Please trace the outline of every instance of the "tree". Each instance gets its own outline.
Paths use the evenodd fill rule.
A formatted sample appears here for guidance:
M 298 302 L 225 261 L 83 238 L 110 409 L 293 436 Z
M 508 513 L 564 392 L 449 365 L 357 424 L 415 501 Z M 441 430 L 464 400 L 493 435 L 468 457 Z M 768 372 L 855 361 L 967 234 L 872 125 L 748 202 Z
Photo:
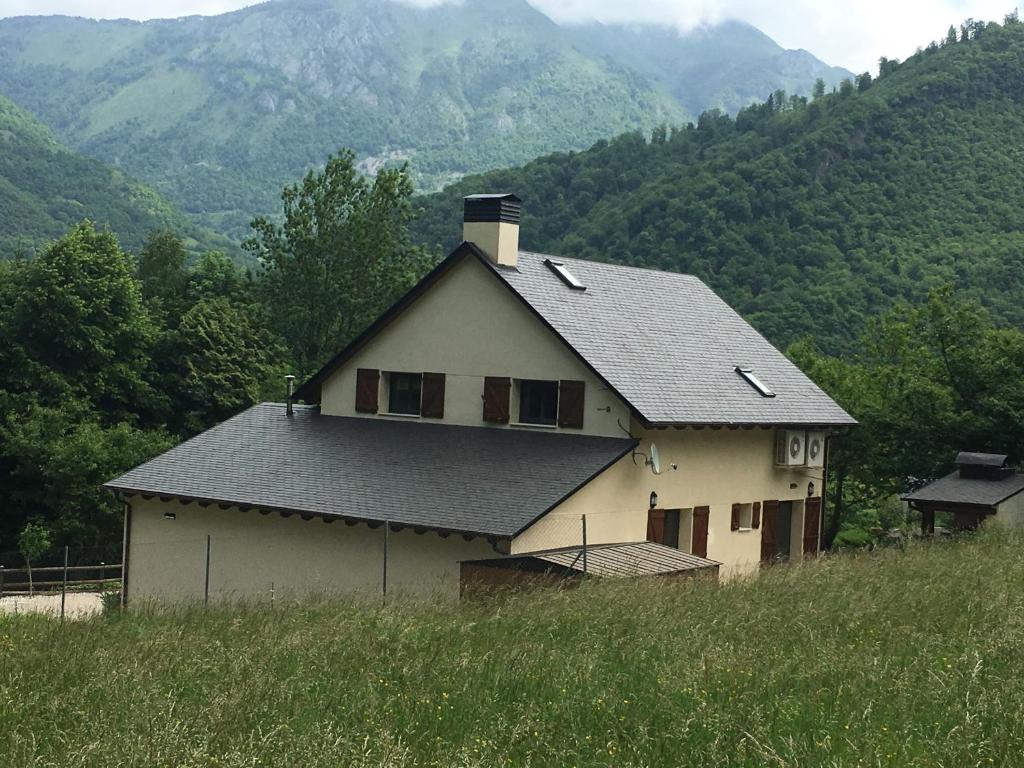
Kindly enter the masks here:
M 282 194 L 283 224 L 277 224 L 265 218 L 257 218 L 250 224 L 255 234 L 244 246 L 258 258 L 265 270 L 262 286 L 272 328 L 276 329 L 287 345 L 300 374 L 310 373 L 332 353 L 339 350 L 415 282 L 429 264 L 425 250 L 412 244 L 408 230 L 413 190 L 407 167 L 381 171 L 371 183 L 355 169 L 353 152 L 345 150 L 329 158 L 323 172 L 310 172 L 301 183 L 286 187 Z
M 826 84 L 824 78 L 817 78 L 813 86 L 812 95 L 812 99 L 816 101 L 824 98 L 826 91 Z
M 29 577 L 30 595 L 34 593 L 34 588 L 32 568 L 32 562 L 47 551 L 51 545 L 48 528 L 37 522 L 29 521 L 18 535 L 18 548 L 25 560 Z
M 151 307 L 159 312 L 173 312 L 180 308 L 185 299 L 189 276 L 186 265 L 188 256 L 180 239 L 174 232 L 164 230 L 152 232 L 138 256 L 137 276 L 141 287 L 142 298 L 149 303 Z

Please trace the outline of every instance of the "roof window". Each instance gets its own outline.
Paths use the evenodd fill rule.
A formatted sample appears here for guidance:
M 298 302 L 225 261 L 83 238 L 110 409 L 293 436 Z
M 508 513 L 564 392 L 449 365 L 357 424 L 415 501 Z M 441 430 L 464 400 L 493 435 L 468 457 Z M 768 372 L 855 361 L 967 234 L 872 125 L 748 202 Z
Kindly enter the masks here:
M 752 369 L 738 366 L 734 370 L 742 377 L 755 389 L 764 397 L 768 398 L 772 398 L 776 396 L 775 392 L 766 385 L 753 373 Z
M 545 264 L 567 285 L 574 290 L 586 291 L 586 287 L 572 274 L 562 262 L 546 259 Z

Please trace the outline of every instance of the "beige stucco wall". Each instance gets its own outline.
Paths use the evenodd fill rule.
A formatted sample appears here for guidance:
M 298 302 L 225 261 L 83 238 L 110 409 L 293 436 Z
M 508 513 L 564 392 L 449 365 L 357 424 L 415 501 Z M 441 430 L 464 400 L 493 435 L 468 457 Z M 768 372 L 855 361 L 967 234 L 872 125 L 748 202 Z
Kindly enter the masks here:
M 320 519 L 306 520 L 228 509 L 133 498 L 129 542 L 128 598 L 132 602 L 151 600 L 199 601 L 203 600 L 207 535 L 211 536 L 210 600 L 269 600 L 272 586 L 277 597 L 283 598 L 322 593 L 379 595 L 381 591 L 384 542 L 384 528 L 370 529 L 364 524 L 349 526 L 340 520 L 329 524 Z M 407 529 L 388 535 L 388 594 L 440 595 L 454 599 L 459 595 L 459 560 L 495 556 L 494 550 L 482 538 L 467 542 L 458 534 L 443 538 L 434 533 L 417 534 Z M 164 512 L 174 513 L 175 520 L 164 519 Z
M 512 541 L 513 553 L 576 544 L 581 540 L 581 516 L 586 513 L 588 543 L 645 540 L 650 492 L 657 492 L 659 509 L 684 509 L 709 505 L 708 558 L 722 562 L 721 576 L 727 578 L 754 572 L 760 560 L 761 530 L 730 531 L 732 504 L 778 499 L 800 501 L 793 513 L 792 552 L 799 553 L 802 539 L 803 504 L 809 480 L 814 482 L 816 495 L 821 490 L 821 470 L 778 470 L 773 464 L 774 432 L 770 430 L 641 430 L 634 424 L 634 435 L 641 437 L 640 451 L 648 452 L 652 437 L 659 448 L 663 473 L 655 476 L 639 457 L 636 464 L 628 455 Z
M 993 518 L 998 524 L 1014 528 L 1024 528 L 1024 491 L 1011 497 L 998 505 L 996 514 Z
M 500 376 L 523 379 L 572 379 L 586 382 L 584 429 L 565 432 L 610 436 L 624 436 L 616 421 L 628 424 L 629 409 L 592 374 L 522 303 L 475 259 L 468 258 L 454 268 L 385 329 L 379 335 L 323 383 L 321 412 L 331 415 L 405 419 L 409 416 L 368 415 L 355 413 L 356 368 L 403 372 L 441 372 L 446 374 L 445 423 L 497 428 L 516 428 L 486 424 L 482 419 L 483 377 Z M 382 379 L 381 409 L 388 407 Z M 524 428 L 554 430 L 552 426 Z M 513 419 L 517 406 L 513 395 Z

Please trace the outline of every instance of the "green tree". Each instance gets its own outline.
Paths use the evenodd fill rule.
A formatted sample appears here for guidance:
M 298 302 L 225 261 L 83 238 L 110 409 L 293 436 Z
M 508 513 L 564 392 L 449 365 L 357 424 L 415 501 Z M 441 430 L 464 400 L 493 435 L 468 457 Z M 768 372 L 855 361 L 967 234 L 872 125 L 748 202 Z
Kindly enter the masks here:
M 817 78 L 813 86 L 812 93 L 812 99 L 816 101 L 824 98 L 826 94 L 826 84 L 823 78 Z
M 284 340 L 300 373 L 309 373 L 350 340 L 416 281 L 428 264 L 427 252 L 411 243 L 408 230 L 413 189 L 407 169 L 382 170 L 371 183 L 356 170 L 352 151 L 345 150 L 330 158 L 322 172 L 310 172 L 301 183 L 284 188 L 282 224 L 260 217 L 251 222 L 255 235 L 244 246 L 259 259 L 265 270 L 262 283 L 271 323 Z
M 166 230 L 161 230 L 151 233 L 138 256 L 137 274 L 143 298 L 157 312 L 173 312 L 180 309 L 184 302 L 189 279 L 187 264 L 188 256 L 180 238 L 173 232 Z
M 18 535 L 18 548 L 25 560 L 29 577 L 30 595 L 34 593 L 34 587 L 32 567 L 32 562 L 47 551 L 51 545 L 48 528 L 38 522 L 30 521 L 24 527 Z

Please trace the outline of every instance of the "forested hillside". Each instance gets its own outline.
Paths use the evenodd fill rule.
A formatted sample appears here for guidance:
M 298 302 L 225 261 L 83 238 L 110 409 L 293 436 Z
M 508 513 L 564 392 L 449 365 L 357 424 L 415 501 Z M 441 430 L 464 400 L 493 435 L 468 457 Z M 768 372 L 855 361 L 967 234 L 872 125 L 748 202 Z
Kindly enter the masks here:
M 1013 17 L 1004 25 L 969 24 L 902 63 L 883 60 L 879 79 L 863 76 L 828 95 L 819 91 L 811 101 L 775 93 L 766 103 L 742 110 L 735 119 L 713 111 L 686 128 L 625 135 L 581 153 L 552 155 L 519 168 L 468 178 L 437 195 L 423 198 L 417 236 L 427 244 L 457 242 L 461 195 L 483 191 L 514 191 L 525 199 L 521 246 L 544 251 L 694 273 L 705 279 L 776 344 L 784 345 L 809 335 L 827 352 L 851 352 L 866 322 L 900 298 L 919 302 L 932 287 L 948 284 L 988 308 L 998 321 L 1024 327 L 1024 26 Z
M 558 26 L 523 0 L 468 0 L 424 9 L 392 0 L 275 0 L 223 15 L 141 23 L 45 17 L 0 20 L 0 91 L 38 116 L 72 148 L 116 165 L 152 185 L 204 225 L 241 238 L 251 217 L 272 211 L 280 188 L 343 146 L 352 148 L 370 173 L 387 164 L 409 161 L 418 187 L 435 190 L 466 173 L 521 163 L 547 152 L 582 148 L 625 131 L 681 122 L 698 113 L 685 104 L 740 106 L 779 87 L 798 87 L 807 93 L 818 76 L 839 80 L 836 72 L 804 53 L 789 54 L 755 30 L 729 27 L 687 40 L 667 31 L 625 32 L 638 42 L 650 36 L 653 58 L 642 60 L 590 30 Z M 679 60 L 717 73 L 680 68 Z
M 47 128 L 8 100 L 0 96 L 0 260 L 18 253 L 28 253 L 46 241 L 58 237 L 81 219 L 88 218 L 115 231 L 125 246 L 133 250 L 140 247 L 148 234 L 155 229 L 172 228 L 180 231 L 189 249 L 202 245 L 212 247 L 220 242 L 220 238 L 201 232 L 170 204 L 150 189 L 96 160 L 78 155 L 59 144 Z

